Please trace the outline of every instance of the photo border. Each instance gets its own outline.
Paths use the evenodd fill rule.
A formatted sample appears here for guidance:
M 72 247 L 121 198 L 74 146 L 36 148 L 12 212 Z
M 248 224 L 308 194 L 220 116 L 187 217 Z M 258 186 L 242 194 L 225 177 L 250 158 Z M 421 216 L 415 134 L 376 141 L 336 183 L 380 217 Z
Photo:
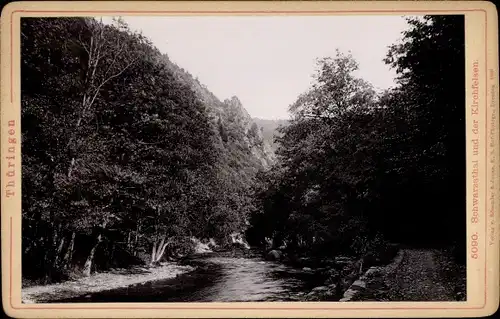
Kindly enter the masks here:
M 498 124 L 491 124 L 491 117 L 498 119 L 498 100 L 493 101 L 491 92 L 498 89 L 498 48 L 497 29 L 498 21 L 496 7 L 489 2 L 477 1 L 427 1 L 327 2 L 263 1 L 259 2 L 227 1 L 172 1 L 158 2 L 140 1 L 120 2 L 121 10 L 110 9 L 117 3 L 96 1 L 88 2 L 21 2 L 9 3 L 3 10 L 1 19 L 2 39 L 2 114 L 1 118 L 2 132 L 2 283 L 4 309 L 7 314 L 25 317 L 53 317 L 58 309 L 58 315 L 81 316 L 81 310 L 93 310 L 89 317 L 105 316 L 110 317 L 142 317 L 148 310 L 148 316 L 157 317 L 246 317 L 250 316 L 267 317 L 357 317 L 370 310 L 370 316 L 406 316 L 410 317 L 445 316 L 473 316 L 490 314 L 498 308 L 498 256 L 498 172 L 491 168 L 498 164 Z M 375 15 L 465 14 L 466 26 L 466 110 L 469 110 L 471 57 L 480 62 L 480 112 L 484 113 L 477 119 L 482 129 L 478 137 L 484 154 L 480 159 L 479 175 L 482 180 L 480 188 L 480 209 L 484 230 L 470 223 L 470 144 L 467 144 L 467 248 L 471 248 L 471 236 L 476 234 L 484 255 L 478 257 L 477 262 L 481 261 L 482 282 L 470 281 L 477 271 L 471 264 L 474 260 L 469 256 L 467 262 L 467 302 L 306 302 L 154 303 L 88 303 L 54 304 L 23 304 L 20 300 L 20 255 L 21 150 L 18 143 L 11 144 L 9 138 L 20 140 L 20 57 L 18 53 L 20 18 L 30 16 L 65 16 L 172 15 L 176 16 L 221 15 Z M 468 37 L 472 34 L 483 33 L 483 39 L 474 38 L 483 46 L 471 48 Z M 470 140 L 473 117 L 468 112 L 466 118 L 467 140 Z M 15 195 L 6 198 L 7 184 L 14 182 Z M 12 161 L 6 159 L 13 146 L 15 150 Z M 158 8 L 146 10 L 133 9 L 134 4 L 144 8 Z M 157 310 L 182 310 L 174 313 L 164 313 Z M 7 175 L 12 169 L 15 177 Z M 479 301 L 474 293 L 481 293 Z

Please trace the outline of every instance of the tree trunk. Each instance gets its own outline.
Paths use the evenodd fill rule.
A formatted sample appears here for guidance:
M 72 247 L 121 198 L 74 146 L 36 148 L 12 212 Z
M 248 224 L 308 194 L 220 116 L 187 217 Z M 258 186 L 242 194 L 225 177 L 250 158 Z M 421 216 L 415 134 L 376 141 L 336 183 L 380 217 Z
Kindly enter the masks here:
M 81 108 L 76 122 L 68 143 L 67 147 L 71 149 L 73 142 L 77 138 L 81 123 L 93 105 L 95 100 L 99 94 L 103 85 L 104 85 L 109 81 L 123 73 L 133 62 L 131 62 L 121 69 L 117 70 L 115 74 L 108 74 L 114 64 L 117 57 L 120 56 L 124 47 L 115 48 L 115 50 L 110 49 L 114 54 L 113 61 L 105 72 L 104 77 L 99 83 L 95 83 L 97 80 L 96 71 L 102 67 L 99 65 L 102 61 L 107 52 L 105 52 L 104 27 L 93 25 L 91 28 L 90 43 L 88 47 L 80 38 L 80 43 L 86 51 L 88 55 L 87 65 L 84 78 L 83 99 L 81 103 Z M 68 166 L 67 174 L 68 178 L 71 178 L 76 160 L 75 155 L 72 154 L 70 162 Z
M 130 252 L 131 248 L 131 233 L 133 232 L 129 231 L 128 235 L 127 244 L 127 250 L 129 250 Z
M 139 236 L 140 228 L 140 224 L 138 221 L 136 229 L 134 245 L 133 250 L 134 250 L 133 255 L 136 256 L 137 256 L 138 237 Z
M 166 248 L 170 243 L 170 241 L 169 240 L 166 244 L 165 241 L 166 237 L 163 237 L 160 243 L 157 244 L 157 241 L 154 242 L 153 247 L 151 258 L 151 262 L 150 263 L 151 265 L 159 261 L 163 256 L 165 252 Z
M 159 258 L 158 259 L 158 255 L 160 255 L 160 253 L 163 247 L 165 239 L 165 238 L 164 236 L 161 240 L 161 241 L 157 247 L 157 249 L 155 257 L 155 262 L 158 262 Z
M 156 261 L 158 262 L 163 257 L 165 250 L 169 243 L 165 243 L 162 247 L 160 251 L 157 254 Z
M 84 276 L 90 276 L 95 252 L 102 240 L 102 230 L 106 227 L 107 221 L 106 221 L 101 225 L 101 229 L 96 241 L 95 245 L 93 246 L 85 263 L 83 273 Z
M 72 235 L 71 240 L 66 253 L 64 257 L 64 268 L 68 268 L 71 263 L 73 254 L 74 244 L 76 234 L 73 231 Z
M 170 242 L 165 243 L 165 237 L 163 237 L 159 247 L 158 248 L 156 256 L 156 262 L 160 261 L 160 260 L 163 256 L 166 248 L 169 244 Z
M 43 266 L 45 274 L 46 282 L 50 281 L 51 266 L 52 264 L 50 259 L 52 250 L 53 236 L 53 229 L 45 229 L 44 233 L 45 233 L 43 237 L 41 237 L 41 241 L 42 241 L 41 247 L 45 248 L 43 252 Z M 53 217 L 53 213 L 51 213 L 51 221 Z
M 150 263 L 151 265 L 154 264 L 156 255 L 157 246 L 156 241 L 153 244 L 152 252 L 151 256 L 151 260 Z
M 84 266 L 83 275 L 86 276 L 90 276 L 91 272 L 92 265 L 96 249 L 97 249 L 102 239 L 102 234 L 99 234 L 97 238 L 97 240 L 95 244 L 92 248 L 86 261 Z
M 115 244 L 114 241 L 111 245 L 111 249 L 110 258 L 109 260 L 111 265 L 113 262 L 115 248 Z
M 61 240 L 59 245 L 55 254 L 55 258 L 53 266 L 54 266 L 55 269 L 58 266 L 59 262 L 59 258 L 61 254 L 62 250 L 63 247 L 65 242 L 65 238 L 63 237 Z
M 59 232 L 59 228 L 60 230 L 61 226 L 59 223 L 56 227 L 54 227 L 53 235 L 52 240 L 53 238 L 52 246 L 54 250 L 57 245 L 58 238 Z

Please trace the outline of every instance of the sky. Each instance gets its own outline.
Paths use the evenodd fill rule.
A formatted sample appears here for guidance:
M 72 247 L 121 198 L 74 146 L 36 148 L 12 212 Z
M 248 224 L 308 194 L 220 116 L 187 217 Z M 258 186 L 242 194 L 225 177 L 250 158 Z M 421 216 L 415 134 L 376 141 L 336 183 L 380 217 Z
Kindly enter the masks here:
M 378 89 L 386 89 L 394 84 L 395 72 L 382 62 L 390 45 L 401 39 L 401 32 L 407 28 L 406 22 L 402 16 L 277 16 L 271 17 L 244 16 L 180 17 L 124 16 L 123 18 L 132 30 L 143 32 L 162 53 L 166 53 L 172 61 L 193 75 L 221 100 L 237 96 L 251 116 L 266 119 L 288 119 L 288 108 L 298 97 L 310 87 L 316 59 L 321 57 L 334 56 L 336 48 L 345 53 L 351 53 L 359 65 L 358 75 L 372 84 Z M 112 21 L 110 16 L 103 21 Z

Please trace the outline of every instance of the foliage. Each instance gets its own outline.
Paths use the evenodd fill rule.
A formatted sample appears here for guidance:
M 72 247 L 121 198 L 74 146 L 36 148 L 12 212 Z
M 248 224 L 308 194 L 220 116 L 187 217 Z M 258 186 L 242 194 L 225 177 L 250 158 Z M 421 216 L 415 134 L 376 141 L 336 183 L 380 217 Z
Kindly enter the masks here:
M 108 267 L 115 256 L 135 263 L 139 257 L 153 264 L 165 256 L 190 251 L 186 244 L 192 236 L 219 238 L 224 241 L 231 233 L 244 228 L 250 203 L 247 190 L 256 171 L 262 168 L 261 160 L 254 158 L 250 149 L 261 139 L 249 123 L 242 123 L 241 105 L 225 106 L 185 72 L 177 68 L 142 35 L 131 31 L 123 21 L 117 20 L 110 26 L 92 18 L 22 18 L 22 73 L 23 211 L 23 275 L 28 278 L 62 279 L 61 274 L 79 267 L 86 276 L 96 267 Z M 226 141 L 218 133 L 214 112 L 218 107 L 210 105 L 210 101 L 222 104 L 219 125 L 229 137 Z M 249 133 L 254 143 L 244 143 Z M 213 99 L 203 99 L 199 92 Z
M 278 163 L 263 179 L 261 189 L 256 190 L 256 209 L 252 215 L 250 228 L 248 234 L 255 244 L 265 245 L 265 238 L 272 238 L 274 246 L 278 247 L 285 243 L 287 248 L 297 252 L 327 254 L 347 253 L 358 255 L 387 250 L 387 240 L 415 245 L 448 245 L 458 242 L 464 245 L 464 202 L 455 199 L 465 197 L 464 176 L 465 133 L 463 105 L 464 53 L 463 16 L 429 16 L 422 19 L 408 19 L 410 29 L 404 32 L 402 42 L 391 46 L 385 62 L 398 71 L 397 86 L 378 95 L 367 82 L 355 76 L 357 65 L 353 58 L 338 51 L 335 57 L 319 58 L 313 85 L 289 107 L 293 117 L 288 126 L 282 128 L 278 152 Z

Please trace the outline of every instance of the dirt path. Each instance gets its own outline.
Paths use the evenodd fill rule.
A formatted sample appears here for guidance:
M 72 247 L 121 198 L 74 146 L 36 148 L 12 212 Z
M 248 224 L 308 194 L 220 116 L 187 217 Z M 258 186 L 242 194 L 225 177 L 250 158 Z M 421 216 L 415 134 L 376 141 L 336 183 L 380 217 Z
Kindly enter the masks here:
M 378 277 L 371 278 L 367 283 L 366 288 L 355 300 L 370 301 L 449 301 L 464 300 L 465 296 L 465 266 L 459 266 L 454 263 L 440 251 L 427 249 L 404 249 L 402 262 L 393 270 Z
M 390 275 L 386 278 L 388 286 L 392 286 L 393 296 L 399 300 L 418 301 L 449 301 L 455 299 L 455 294 L 452 288 L 449 284 L 442 276 L 443 267 L 445 267 L 437 257 L 439 252 L 432 250 L 426 250 L 408 249 L 404 251 L 404 256 L 400 266 Z

